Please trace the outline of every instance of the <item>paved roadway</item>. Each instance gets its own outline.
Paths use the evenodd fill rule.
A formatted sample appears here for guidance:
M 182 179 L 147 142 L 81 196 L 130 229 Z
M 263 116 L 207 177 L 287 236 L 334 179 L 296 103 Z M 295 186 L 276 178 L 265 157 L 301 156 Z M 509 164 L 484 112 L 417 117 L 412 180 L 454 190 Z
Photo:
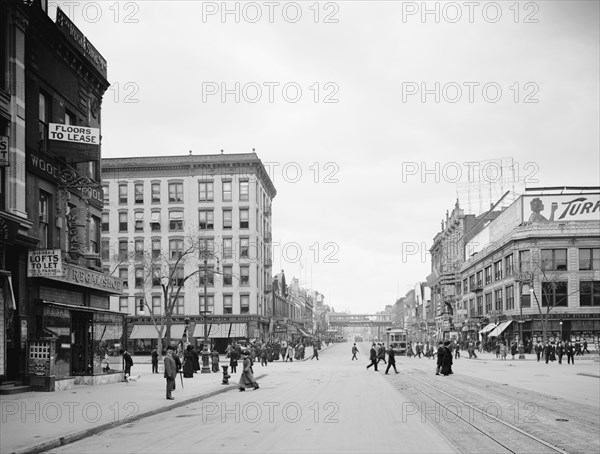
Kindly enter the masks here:
M 336 345 L 322 353 L 320 362 L 271 363 L 265 368 L 255 364 L 255 372 L 269 374 L 260 381 L 260 390 L 232 391 L 120 427 L 52 451 L 63 452 L 256 452 L 547 452 L 576 452 L 598 452 L 600 448 L 600 407 L 599 364 L 588 359 L 579 361 L 576 366 L 538 363 L 534 361 L 502 361 L 484 353 L 478 360 L 459 359 L 454 362 L 455 375 L 447 377 L 433 375 L 434 360 L 397 357 L 399 374 L 384 375 L 382 362 L 378 373 L 366 369 L 369 344 L 360 345 L 359 361 L 350 361 L 350 343 Z M 447 404 L 455 398 L 466 400 L 474 407 L 483 408 L 489 415 L 472 416 L 466 406 L 454 403 L 452 408 L 467 417 L 467 422 L 459 421 L 436 403 Z M 544 446 L 495 420 L 494 416 L 547 442 L 551 446 Z

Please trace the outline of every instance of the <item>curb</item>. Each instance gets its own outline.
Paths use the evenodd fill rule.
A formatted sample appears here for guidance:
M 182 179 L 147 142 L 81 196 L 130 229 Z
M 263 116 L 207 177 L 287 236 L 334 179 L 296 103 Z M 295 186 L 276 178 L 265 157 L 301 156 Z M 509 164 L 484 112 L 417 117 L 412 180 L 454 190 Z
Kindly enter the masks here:
M 222 393 L 238 388 L 238 384 L 230 384 L 214 391 L 192 397 L 158 408 L 144 412 L 128 418 L 103 424 L 92 428 L 58 437 L 54 439 L 29 447 L 12 451 L 11 454 L 37 454 L 69 444 L 116 427 L 133 422 L 171 410 L 190 404 L 199 400 L 203 400 Z M 269 374 L 256 375 L 256 380 L 263 378 Z

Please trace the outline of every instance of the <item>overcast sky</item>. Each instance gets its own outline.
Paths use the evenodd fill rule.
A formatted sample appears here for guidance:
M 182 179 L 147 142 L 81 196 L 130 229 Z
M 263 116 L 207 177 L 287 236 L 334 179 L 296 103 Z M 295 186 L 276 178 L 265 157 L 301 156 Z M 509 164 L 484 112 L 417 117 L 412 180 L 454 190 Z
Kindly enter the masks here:
M 274 248 L 274 273 L 284 268 L 288 280 L 294 276 L 325 295 L 325 302 L 339 311 L 369 312 L 382 310 L 431 273 L 427 252 L 447 210 L 452 210 L 457 196 L 457 183 L 467 183 L 469 162 L 509 158 L 529 187 L 575 185 L 599 186 L 599 53 L 599 10 L 597 1 L 469 2 L 342 1 L 332 2 L 226 2 L 231 13 L 223 16 L 223 3 L 193 1 L 83 2 L 57 2 L 108 61 L 108 78 L 112 85 L 102 103 L 102 157 L 202 154 L 251 152 L 253 148 L 266 166 L 278 192 L 273 204 L 273 241 L 282 246 Z M 51 3 L 50 14 L 54 21 L 56 3 Z

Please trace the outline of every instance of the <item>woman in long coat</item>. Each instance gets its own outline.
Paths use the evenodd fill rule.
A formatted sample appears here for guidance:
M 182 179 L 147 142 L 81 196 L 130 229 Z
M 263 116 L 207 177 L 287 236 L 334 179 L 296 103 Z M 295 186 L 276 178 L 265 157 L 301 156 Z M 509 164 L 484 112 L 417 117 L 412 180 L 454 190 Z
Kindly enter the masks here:
M 192 350 L 193 350 L 192 346 L 188 345 L 185 352 L 184 356 L 183 369 L 183 374 L 184 378 L 192 378 L 194 373 L 194 362 Z
M 241 375 L 240 374 L 239 389 L 241 391 L 245 391 L 246 388 L 252 387 L 258 390 L 259 386 L 254 377 L 252 370 L 252 363 L 249 357 L 249 351 L 245 350 L 243 353 L 243 369 Z
M 441 368 L 440 373 L 445 376 L 450 375 L 448 374 L 453 374 L 452 367 L 451 367 L 453 363 L 452 354 L 449 347 L 450 343 L 448 340 L 444 344 L 441 364 Z
M 219 372 L 219 354 L 217 350 L 215 349 L 213 349 L 211 353 L 212 367 L 212 371 L 215 372 Z

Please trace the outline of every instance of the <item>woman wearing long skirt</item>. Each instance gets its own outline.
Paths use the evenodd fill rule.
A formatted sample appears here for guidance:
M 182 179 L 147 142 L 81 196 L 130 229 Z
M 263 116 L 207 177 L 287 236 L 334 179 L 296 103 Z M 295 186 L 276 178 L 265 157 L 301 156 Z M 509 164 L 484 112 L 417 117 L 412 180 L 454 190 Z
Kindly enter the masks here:
M 443 349 L 441 365 L 440 373 L 445 376 L 453 374 L 452 367 L 453 362 L 452 358 L 452 354 L 449 347 L 451 342 L 445 340 Z M 438 355 L 439 357 L 439 352 Z
M 245 389 L 251 387 L 258 390 L 259 386 L 256 381 L 252 372 L 252 363 L 249 357 L 250 352 L 246 350 L 243 353 L 243 369 L 241 375 L 240 374 L 239 389 L 241 391 L 245 391 Z

